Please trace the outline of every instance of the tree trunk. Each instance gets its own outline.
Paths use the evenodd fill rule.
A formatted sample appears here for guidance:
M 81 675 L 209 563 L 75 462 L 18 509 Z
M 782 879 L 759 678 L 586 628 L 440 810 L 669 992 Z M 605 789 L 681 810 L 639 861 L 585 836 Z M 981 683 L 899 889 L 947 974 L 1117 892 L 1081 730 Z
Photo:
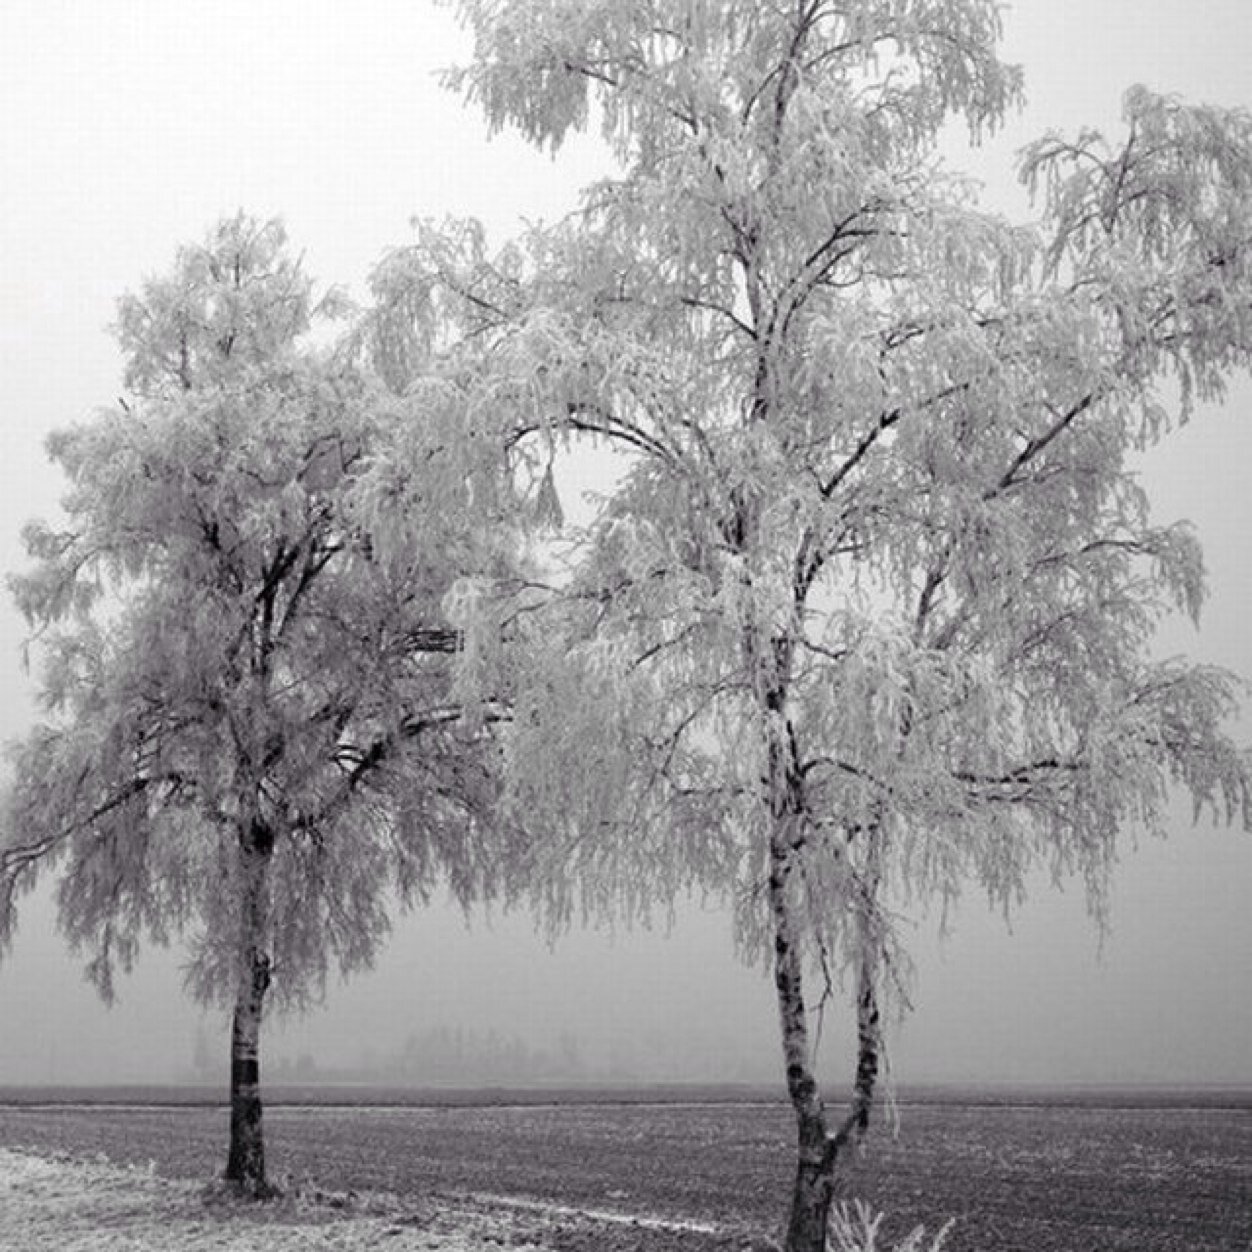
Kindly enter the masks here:
M 791 640 L 785 635 L 774 635 L 764 647 L 758 646 L 752 629 L 746 631 L 748 665 L 756 672 L 767 754 L 766 786 L 770 825 L 768 894 L 774 941 L 774 975 L 787 1087 L 797 1124 L 797 1164 L 785 1244 L 786 1252 L 824 1252 L 828 1215 L 833 1196 L 834 1163 L 843 1138 L 829 1135 L 825 1110 L 813 1068 L 803 984 L 803 923 L 795 916 L 791 878 L 805 839 L 806 805 L 795 732 L 786 710 L 786 692 L 791 660 Z
M 239 1193 L 260 1199 L 274 1194 L 266 1176 L 263 1134 L 259 1060 L 263 1004 L 270 982 L 270 959 L 265 949 L 269 902 L 268 880 L 273 841 L 272 834 L 257 821 L 240 840 L 241 892 L 239 971 L 232 1027 L 230 1093 L 231 1112 L 229 1152 L 225 1178 Z
M 853 1116 L 858 1134 L 863 1136 L 867 1131 L 880 1064 L 880 1014 L 872 955 L 863 949 L 860 955 L 858 969 L 857 1015 L 858 1054 L 853 1103 Z
M 785 1244 L 786 1252 L 823 1252 L 828 1214 L 833 1195 L 833 1173 L 838 1144 L 828 1133 L 825 1111 L 812 1067 L 803 986 L 803 958 L 786 890 L 790 870 L 788 848 L 776 837 L 771 843 L 771 867 L 769 891 L 774 933 L 774 972 L 788 1092 L 797 1120 L 797 1164 Z
M 882 1041 L 879 996 L 879 975 L 882 945 L 877 914 L 878 898 L 881 882 L 881 825 L 875 822 L 867 833 L 866 864 L 860 887 L 856 929 L 858 946 L 856 1003 L 858 1052 L 852 1114 L 858 1134 L 863 1137 L 867 1130 L 881 1061 Z

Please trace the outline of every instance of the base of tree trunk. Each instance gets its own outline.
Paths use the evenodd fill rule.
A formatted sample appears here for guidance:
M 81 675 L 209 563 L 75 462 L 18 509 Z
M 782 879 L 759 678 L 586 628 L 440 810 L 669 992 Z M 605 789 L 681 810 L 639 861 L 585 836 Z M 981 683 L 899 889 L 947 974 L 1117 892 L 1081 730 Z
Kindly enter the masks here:
M 254 1057 L 232 1057 L 232 1079 L 229 1151 L 224 1180 L 233 1191 L 248 1198 L 267 1199 L 276 1194 L 267 1177 L 263 1130 L 263 1108 L 260 1093 L 258 1068 Z
M 231 1133 L 230 1152 L 224 1177 L 225 1184 L 238 1196 L 247 1199 L 272 1199 L 279 1194 L 278 1188 L 273 1186 L 265 1175 L 265 1151 L 259 1135 L 260 1125 L 258 1118 L 256 1135 Z
M 834 1191 L 833 1170 L 829 1165 L 817 1166 L 801 1162 L 798 1167 L 792 1197 L 792 1203 L 785 1241 L 786 1252 L 824 1252 L 828 1219 Z
M 281 1198 L 283 1194 L 282 1189 L 266 1180 L 230 1178 L 228 1174 L 224 1180 L 227 1189 L 238 1198 L 263 1202 Z

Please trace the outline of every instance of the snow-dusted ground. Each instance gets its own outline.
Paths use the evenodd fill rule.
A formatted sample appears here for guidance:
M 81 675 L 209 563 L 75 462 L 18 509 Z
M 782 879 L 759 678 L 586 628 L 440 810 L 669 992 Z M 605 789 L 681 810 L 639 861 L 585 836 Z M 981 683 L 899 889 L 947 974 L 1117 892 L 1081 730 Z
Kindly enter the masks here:
M 581 1234 L 572 1246 L 605 1249 L 636 1247 L 641 1234 L 661 1235 L 655 1247 L 691 1235 L 713 1237 L 713 1247 L 728 1246 L 713 1225 L 553 1204 L 535 1200 L 466 1193 L 456 1197 L 406 1201 L 380 1193 L 330 1193 L 289 1183 L 282 1198 L 263 1204 L 239 1200 L 217 1183 L 203 1184 L 158 1176 L 154 1169 L 52 1157 L 0 1147 L 0 1252 L 281 1252 L 500 1252 L 550 1252 L 549 1233 Z M 875 1252 L 880 1216 L 858 1204 L 833 1214 L 830 1246 L 838 1252 Z M 928 1244 L 920 1227 L 895 1247 L 894 1252 L 941 1252 L 947 1229 Z M 777 1248 L 771 1241 L 755 1240 L 737 1245 L 749 1249 Z
M 0 1148 L 0 1251 L 5 1252 L 267 1252 L 361 1252 L 385 1247 L 390 1252 L 475 1252 L 489 1248 L 542 1249 L 541 1232 L 520 1227 L 513 1213 L 490 1204 L 424 1202 L 416 1207 L 387 1196 L 330 1195 L 296 1188 L 283 1199 L 263 1206 L 234 1200 L 215 1185 L 163 1178 L 151 1170 L 49 1158 Z

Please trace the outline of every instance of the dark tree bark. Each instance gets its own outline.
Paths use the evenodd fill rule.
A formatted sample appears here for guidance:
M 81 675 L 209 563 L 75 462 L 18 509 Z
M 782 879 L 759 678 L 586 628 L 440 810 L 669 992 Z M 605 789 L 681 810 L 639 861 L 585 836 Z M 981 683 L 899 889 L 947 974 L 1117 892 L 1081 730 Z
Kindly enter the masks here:
M 774 976 L 784 1057 L 787 1091 L 796 1117 L 797 1133 L 797 1164 L 785 1245 L 787 1252 L 823 1252 L 828 1214 L 833 1195 L 835 1158 L 839 1147 L 828 1131 L 826 1112 L 812 1067 L 803 978 L 803 956 L 787 893 L 787 879 L 791 871 L 788 849 L 776 838 L 772 846 L 769 890 L 774 933 Z
M 839 1144 L 828 1132 L 827 1116 L 813 1068 L 804 991 L 802 925 L 794 913 L 794 893 L 790 882 L 802 844 L 805 815 L 804 790 L 793 733 L 785 714 L 784 684 L 788 657 L 785 647 L 771 649 L 775 669 L 764 700 L 772 732 L 768 755 L 768 785 L 771 826 L 768 892 L 774 940 L 774 975 L 788 1095 L 797 1121 L 797 1164 L 785 1245 L 787 1252 L 824 1252 L 828 1214 L 833 1196 L 834 1166 Z
M 803 957 L 795 918 L 787 895 L 791 851 L 786 840 L 777 838 L 772 843 L 769 891 L 774 933 L 774 975 L 786 1072 L 786 1083 L 797 1124 L 797 1163 L 785 1242 L 786 1252 L 824 1252 L 829 1211 L 836 1192 L 836 1168 L 841 1151 L 865 1134 L 868 1127 L 880 1065 L 881 1044 L 879 999 L 872 954 L 866 949 L 859 962 L 857 1000 L 857 1064 L 851 1109 L 842 1123 L 832 1133 L 812 1063 L 803 980 Z
M 274 835 L 257 821 L 240 837 L 241 893 L 239 975 L 232 1024 L 230 1090 L 230 1143 L 225 1178 L 239 1193 L 263 1200 L 275 1193 L 266 1175 L 260 1080 L 260 1040 L 264 1000 L 271 981 L 270 959 L 265 949 L 269 904 L 269 874 Z
M 874 1094 L 880 1067 L 880 1011 L 871 958 L 868 954 L 862 954 L 859 967 L 857 1009 L 858 1056 L 851 1119 L 859 1136 L 864 1136 L 868 1129 Z
M 882 1057 L 882 1041 L 879 990 L 879 949 L 882 939 L 876 934 L 875 913 L 880 886 L 881 832 L 876 825 L 869 833 L 868 866 L 861 887 L 861 896 L 857 916 L 858 953 L 856 999 L 858 1052 L 851 1118 L 858 1136 L 863 1137 L 867 1131 Z
M 775 729 L 769 746 L 767 782 L 772 826 L 768 888 L 774 943 L 774 976 L 788 1092 L 797 1125 L 797 1162 L 785 1243 L 786 1252 L 824 1252 L 829 1214 L 836 1190 L 836 1168 L 840 1152 L 867 1131 L 880 1066 L 881 1031 L 873 912 L 879 879 L 876 849 L 871 850 L 869 871 L 856 912 L 856 934 L 859 948 L 856 991 L 857 1061 L 850 1112 L 832 1132 L 813 1065 L 804 988 L 803 920 L 796 916 L 791 881 L 804 845 L 807 806 L 795 735 L 785 712 L 784 681 L 789 654 L 783 645 L 771 650 L 776 667 L 764 703 Z

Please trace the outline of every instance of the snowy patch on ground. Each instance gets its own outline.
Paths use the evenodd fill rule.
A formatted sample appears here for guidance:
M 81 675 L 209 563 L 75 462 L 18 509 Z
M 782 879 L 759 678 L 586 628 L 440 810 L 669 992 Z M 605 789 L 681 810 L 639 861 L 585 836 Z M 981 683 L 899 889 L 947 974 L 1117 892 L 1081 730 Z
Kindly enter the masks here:
M 656 1217 L 595 1208 L 580 1208 L 544 1201 L 515 1197 L 496 1196 L 477 1193 L 466 1193 L 467 1199 L 480 1201 L 492 1207 L 521 1210 L 554 1218 L 588 1219 L 609 1225 L 626 1225 L 642 1229 L 710 1234 L 717 1234 L 717 1227 L 711 1223 L 695 1221 L 678 1221 Z
M 5 1252 L 212 1252 L 370 1252 L 381 1247 L 393 1252 L 474 1252 L 511 1245 L 516 1250 L 545 1248 L 514 1222 L 508 1212 L 485 1206 L 430 1201 L 411 1206 L 384 1195 L 328 1194 L 319 1190 L 294 1188 L 286 1197 L 263 1205 L 237 1200 L 218 1186 L 160 1177 L 154 1170 L 46 1157 L 0 1148 L 0 1248 Z

